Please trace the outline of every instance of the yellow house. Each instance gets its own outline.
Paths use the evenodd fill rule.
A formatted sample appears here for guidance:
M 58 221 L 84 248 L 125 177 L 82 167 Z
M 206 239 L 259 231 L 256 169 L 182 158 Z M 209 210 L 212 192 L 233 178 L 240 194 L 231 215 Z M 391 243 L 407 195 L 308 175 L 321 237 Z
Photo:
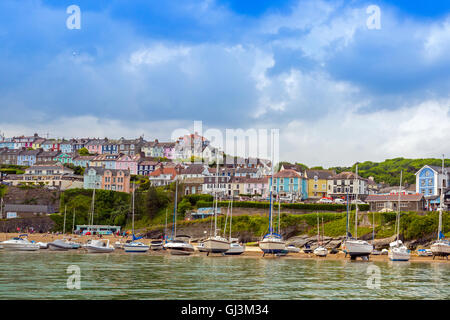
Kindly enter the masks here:
M 331 170 L 305 170 L 305 174 L 308 181 L 308 198 L 315 199 L 319 199 L 323 197 L 327 196 L 327 182 L 329 178 L 336 174 Z
M 37 138 L 39 139 L 35 139 L 32 143 L 32 148 L 36 150 L 37 149 L 41 148 L 42 144 L 43 143 L 47 140 L 43 138 Z

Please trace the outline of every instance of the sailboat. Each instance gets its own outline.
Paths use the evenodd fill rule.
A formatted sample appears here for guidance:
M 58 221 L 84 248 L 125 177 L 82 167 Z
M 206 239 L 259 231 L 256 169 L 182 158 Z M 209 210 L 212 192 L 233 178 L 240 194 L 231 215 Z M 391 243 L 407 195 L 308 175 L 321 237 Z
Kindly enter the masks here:
M 225 255 L 239 255 L 245 252 L 245 246 L 241 245 L 238 241 L 238 239 L 233 239 L 231 235 L 232 225 L 232 215 L 233 201 L 233 197 L 232 197 L 230 205 L 230 226 L 229 237 L 230 249 L 228 249 L 225 253 Z M 224 231 L 224 233 L 226 229 L 226 225 Z
M 410 253 L 406 246 L 402 242 L 399 238 L 400 222 L 400 212 L 401 196 L 402 174 L 402 170 L 401 172 L 400 179 L 400 183 L 398 193 L 398 200 L 396 220 L 396 240 L 390 243 L 390 248 L 388 254 L 389 259 L 392 261 L 409 261 L 410 257 Z
M 355 200 L 355 237 L 354 239 L 348 230 L 347 232 L 346 239 L 344 242 L 344 251 L 346 255 L 350 255 L 352 261 L 359 257 L 368 257 L 373 250 L 373 245 L 364 240 L 358 240 L 357 236 L 358 218 L 358 194 L 359 190 L 356 190 L 357 184 L 359 187 L 358 180 L 358 164 L 356 164 L 356 173 L 354 182 Z M 348 194 L 347 196 L 347 217 L 348 215 Z
M 273 191 L 273 169 L 274 165 L 273 161 L 273 154 L 274 144 L 272 143 L 272 163 L 270 183 L 269 211 L 269 231 L 263 238 L 259 243 L 259 247 L 263 252 L 263 256 L 266 254 L 284 254 L 286 251 L 286 245 L 284 240 L 283 240 L 281 235 L 273 232 L 272 219 L 272 209 L 273 205 L 272 201 Z M 272 141 L 273 143 L 273 135 L 272 137 Z
M 317 221 L 318 235 L 317 233 L 318 238 L 318 242 L 319 246 L 313 251 L 315 255 L 322 257 L 324 257 L 328 254 L 328 250 L 322 245 L 322 241 L 320 239 L 320 232 L 319 221 L 319 217 L 317 214 Z M 323 228 L 323 216 L 322 218 L 322 230 Z M 323 241 L 323 237 L 322 235 L 322 239 Z
M 215 195 L 214 221 L 214 236 L 211 236 L 203 242 L 203 249 L 208 255 L 211 253 L 224 253 L 230 249 L 230 241 L 226 238 L 222 236 L 218 235 L 217 220 L 217 213 L 218 197 L 217 190 L 218 186 L 219 156 L 219 152 L 217 152 L 216 174 Z
M 436 242 L 432 244 L 430 248 L 433 255 L 433 260 L 436 256 L 440 256 L 448 258 L 450 254 L 450 241 L 445 239 L 444 233 L 442 231 L 442 218 L 444 207 L 444 190 L 443 186 L 445 181 L 442 181 L 441 188 L 440 206 L 439 211 L 439 219 L 438 234 L 438 238 Z M 442 173 L 445 177 L 444 168 L 444 156 L 443 154 L 442 167 Z
M 147 252 L 150 248 L 149 246 L 144 244 L 144 243 L 137 241 L 138 240 L 142 238 L 143 237 L 136 237 L 134 231 L 134 224 L 135 204 L 134 206 L 135 198 L 135 187 L 133 183 L 132 198 L 132 241 L 123 245 L 123 248 L 125 252 L 130 253 L 142 253 Z
M 188 255 L 192 254 L 195 250 L 192 244 L 176 238 L 176 220 L 177 204 L 178 184 L 178 180 L 176 180 L 175 195 L 175 199 L 173 219 L 172 235 L 172 239 L 164 245 L 164 248 L 168 250 L 170 254 L 175 255 Z

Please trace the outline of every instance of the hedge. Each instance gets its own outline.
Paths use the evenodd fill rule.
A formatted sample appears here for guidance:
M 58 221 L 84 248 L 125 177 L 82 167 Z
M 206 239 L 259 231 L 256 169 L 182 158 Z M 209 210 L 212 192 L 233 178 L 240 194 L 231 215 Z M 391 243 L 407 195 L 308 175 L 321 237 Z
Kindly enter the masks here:
M 307 203 L 281 203 L 281 207 L 284 209 L 293 209 L 315 211 L 332 211 L 341 212 L 346 211 L 346 205 L 342 204 L 329 204 Z M 237 201 L 232 203 L 234 207 L 250 208 L 256 208 L 269 209 L 269 202 L 242 201 Z M 213 201 L 206 201 L 200 200 L 195 203 L 198 208 L 207 207 L 213 207 Z M 362 204 L 358 206 L 360 211 L 369 211 L 369 204 Z M 218 206 L 227 208 L 229 201 L 219 201 Z M 354 210 L 356 205 L 352 204 L 350 209 Z M 275 210 L 278 207 L 278 203 L 274 203 Z

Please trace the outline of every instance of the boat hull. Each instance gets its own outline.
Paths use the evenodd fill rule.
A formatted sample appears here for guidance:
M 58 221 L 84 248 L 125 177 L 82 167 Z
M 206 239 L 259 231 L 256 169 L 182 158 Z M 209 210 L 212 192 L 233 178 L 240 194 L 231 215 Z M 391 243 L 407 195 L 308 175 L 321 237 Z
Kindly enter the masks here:
M 240 245 L 237 246 L 231 246 L 229 250 L 224 253 L 226 255 L 239 255 L 245 252 L 245 247 Z
M 409 261 L 410 259 L 410 253 L 406 251 L 402 250 L 396 250 L 394 249 L 389 251 L 388 256 L 391 261 Z
M 86 246 L 87 251 L 90 253 L 110 253 L 114 251 L 114 248 L 110 247 L 111 248 L 103 248 L 91 246 Z
M 351 258 L 359 257 L 368 256 L 372 253 L 373 249 L 373 245 L 372 245 L 365 241 L 357 240 L 351 240 L 345 242 L 345 253 L 349 255 L 350 255 Z
M 276 241 L 270 240 L 266 241 L 264 240 L 259 242 L 259 246 L 263 253 L 268 254 L 278 254 L 283 253 L 286 249 L 285 243 L 282 241 Z
M 37 244 L 25 244 L 27 245 L 19 244 L 2 244 L 4 250 L 9 251 L 36 251 L 40 249 L 39 245 Z
M 124 245 L 123 248 L 124 251 L 128 253 L 144 253 L 148 251 L 149 250 L 149 246 L 130 246 Z
M 443 243 L 433 243 L 430 248 L 433 255 L 434 256 L 441 256 L 448 257 L 450 254 L 450 245 Z
M 229 250 L 230 250 L 230 244 L 227 239 L 223 239 L 217 238 L 218 239 L 211 238 L 204 240 L 204 251 L 210 253 L 224 253 Z
M 48 244 L 48 249 L 50 249 L 52 251 L 69 251 L 67 250 L 72 249 L 72 247 L 59 245 L 51 243 Z
M 325 248 L 323 247 L 319 247 L 317 248 L 313 251 L 316 256 L 323 257 L 327 256 L 328 252 L 329 251 Z
M 171 255 L 191 255 L 195 251 L 194 247 L 190 244 L 186 243 L 168 243 L 165 245 L 165 249 L 167 249 Z

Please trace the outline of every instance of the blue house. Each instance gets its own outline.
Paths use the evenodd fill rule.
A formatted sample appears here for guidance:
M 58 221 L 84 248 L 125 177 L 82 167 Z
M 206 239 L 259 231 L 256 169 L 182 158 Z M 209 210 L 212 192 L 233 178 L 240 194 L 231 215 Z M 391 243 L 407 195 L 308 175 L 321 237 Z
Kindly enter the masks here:
M 44 151 L 42 149 L 38 149 L 36 150 L 23 150 L 18 153 L 17 158 L 17 163 L 18 165 L 27 166 L 31 166 L 35 164 L 37 160 L 37 155 Z
M 307 191 L 307 180 L 302 178 L 301 174 L 293 170 L 289 169 L 280 171 L 274 175 L 274 180 L 273 191 L 281 197 L 288 197 L 293 200 L 307 199 L 308 196 Z M 269 179 L 269 182 L 272 188 L 271 178 Z
M 117 154 L 118 152 L 118 144 L 114 142 L 110 141 L 106 141 L 102 144 L 101 149 L 102 147 L 102 154 Z
M 440 203 L 440 198 L 441 190 L 442 186 L 444 189 L 448 188 L 448 181 L 450 181 L 450 168 L 444 168 L 444 172 L 442 172 L 442 167 L 438 166 L 432 166 L 424 165 L 416 174 L 416 193 L 420 193 L 424 195 L 428 203 L 429 201 L 430 207 L 437 207 Z

